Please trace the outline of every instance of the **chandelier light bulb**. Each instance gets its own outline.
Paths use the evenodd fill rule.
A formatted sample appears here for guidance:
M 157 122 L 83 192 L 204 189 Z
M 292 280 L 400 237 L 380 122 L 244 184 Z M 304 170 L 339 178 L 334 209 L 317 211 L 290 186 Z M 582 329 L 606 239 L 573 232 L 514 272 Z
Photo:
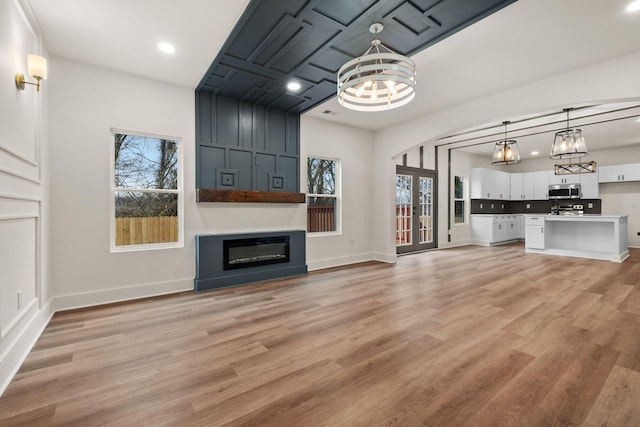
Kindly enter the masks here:
M 371 96 L 371 100 L 373 101 L 377 100 L 377 94 L 378 96 L 377 89 L 377 82 L 373 82 L 372 87 Z

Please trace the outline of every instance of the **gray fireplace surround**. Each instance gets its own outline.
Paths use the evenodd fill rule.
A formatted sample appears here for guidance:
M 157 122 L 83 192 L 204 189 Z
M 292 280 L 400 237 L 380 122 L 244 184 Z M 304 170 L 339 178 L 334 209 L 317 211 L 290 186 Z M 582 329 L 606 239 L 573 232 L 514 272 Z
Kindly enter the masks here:
M 286 230 L 282 231 L 251 233 L 196 235 L 196 275 L 193 289 L 197 292 L 304 274 L 307 274 L 306 255 L 306 238 L 304 230 Z

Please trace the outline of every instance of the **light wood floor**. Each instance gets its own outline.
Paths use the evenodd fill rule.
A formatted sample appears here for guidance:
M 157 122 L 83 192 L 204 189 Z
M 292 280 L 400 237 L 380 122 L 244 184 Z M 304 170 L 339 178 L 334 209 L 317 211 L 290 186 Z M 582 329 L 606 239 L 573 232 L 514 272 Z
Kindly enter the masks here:
M 396 265 L 373 263 L 312 273 L 308 276 L 199 294 L 190 293 L 56 314 L 0 402 L 0 425 L 131 426 L 161 425 L 302 426 L 497 426 L 583 425 L 588 426 L 640 426 L 640 248 L 624 263 L 525 254 L 521 244 L 491 248 L 469 247 L 429 252 L 400 258 Z

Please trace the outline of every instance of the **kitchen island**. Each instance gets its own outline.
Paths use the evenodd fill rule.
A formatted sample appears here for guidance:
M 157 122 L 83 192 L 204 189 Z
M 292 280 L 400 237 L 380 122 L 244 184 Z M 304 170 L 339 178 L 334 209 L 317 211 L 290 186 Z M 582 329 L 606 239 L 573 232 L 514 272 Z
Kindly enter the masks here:
M 536 253 L 587 258 L 620 262 L 624 261 L 629 256 L 628 245 L 628 216 L 624 215 L 525 215 L 525 252 L 530 253 Z

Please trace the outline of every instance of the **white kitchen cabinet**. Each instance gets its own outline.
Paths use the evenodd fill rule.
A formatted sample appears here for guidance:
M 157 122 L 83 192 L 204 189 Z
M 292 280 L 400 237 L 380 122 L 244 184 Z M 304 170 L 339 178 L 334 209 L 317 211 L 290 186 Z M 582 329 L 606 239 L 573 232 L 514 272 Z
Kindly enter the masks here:
M 490 241 L 490 243 L 494 243 L 501 242 L 507 240 L 506 237 L 507 233 L 506 232 L 506 224 L 505 224 L 501 222 L 494 222 L 492 225 L 492 231 Z
M 523 173 L 523 181 L 524 195 L 523 200 L 531 200 L 535 198 L 535 172 Z
M 618 182 L 640 181 L 640 164 L 622 164 L 624 165 L 602 166 L 598 167 L 599 177 L 599 183 Z
M 545 225 L 544 216 L 525 216 L 525 247 L 533 249 L 545 249 L 545 235 L 544 231 Z
M 471 215 L 470 220 L 472 241 L 477 244 L 488 246 L 489 245 L 521 239 L 523 238 L 521 228 L 522 215 L 511 214 L 507 215 Z
M 538 171 L 534 173 L 534 195 L 533 200 L 547 200 L 548 198 L 549 175 L 547 171 Z
M 510 197 L 510 193 L 511 181 L 509 173 L 485 168 L 473 168 L 471 171 L 471 199 L 497 199 L 508 200 Z
M 579 174 L 560 175 L 556 175 L 554 171 L 549 171 L 548 174 L 549 174 L 548 183 L 549 185 L 562 184 L 580 184 L 581 179 Z
M 488 198 L 488 190 L 486 187 L 485 179 L 484 177 L 486 169 L 482 168 L 472 168 L 470 172 L 470 197 L 473 199 L 484 199 Z
M 528 173 L 511 173 L 511 189 L 510 187 L 511 200 L 532 200 L 535 196 L 535 173 L 532 172 Z
M 599 172 L 597 171 L 594 173 L 584 174 L 580 175 L 581 193 L 581 198 L 586 199 L 594 199 L 599 198 Z
M 493 186 L 495 193 L 497 199 L 510 200 L 510 190 L 511 182 L 509 173 L 500 171 L 491 171 L 494 172 L 493 177 Z
M 511 195 L 511 200 L 522 200 L 524 193 L 524 186 L 523 173 L 511 173 L 511 187 L 510 191 Z

